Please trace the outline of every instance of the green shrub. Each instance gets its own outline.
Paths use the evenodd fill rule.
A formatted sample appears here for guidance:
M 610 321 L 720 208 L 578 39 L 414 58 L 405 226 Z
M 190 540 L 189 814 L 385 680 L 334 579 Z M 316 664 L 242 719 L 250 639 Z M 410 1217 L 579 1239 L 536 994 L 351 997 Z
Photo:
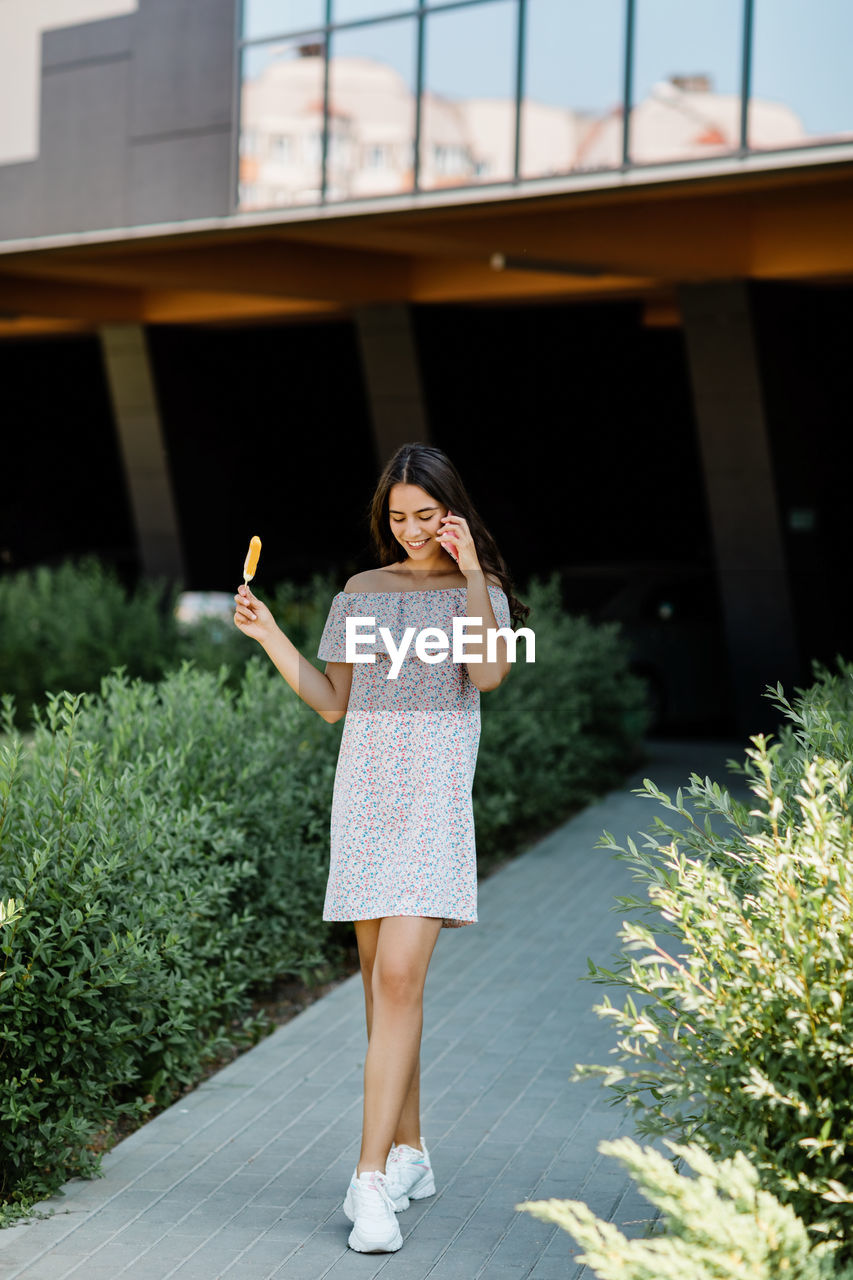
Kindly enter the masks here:
M 697 1145 L 665 1144 L 699 1175 L 695 1178 L 683 1177 L 664 1156 L 650 1147 L 643 1149 L 629 1137 L 600 1143 L 598 1150 L 619 1159 L 643 1194 L 663 1215 L 663 1229 L 644 1239 L 628 1239 L 611 1223 L 598 1219 L 583 1202 L 556 1200 L 526 1202 L 515 1207 L 567 1230 L 585 1251 L 575 1261 L 590 1268 L 600 1280 L 783 1280 L 850 1280 L 853 1270 L 839 1268 L 830 1244 L 813 1244 L 803 1223 L 771 1194 L 760 1189 L 758 1174 L 741 1151 L 717 1164 Z
M 199 672 L 186 664 L 154 686 L 117 672 L 103 681 L 99 699 L 91 699 L 81 715 L 81 732 L 101 749 L 102 771 L 109 777 L 118 777 L 137 760 L 157 760 L 145 779 L 146 793 L 155 807 L 189 809 L 201 799 L 217 808 L 222 826 L 238 841 L 231 859 L 242 869 L 229 894 L 220 901 L 215 921 L 201 919 L 194 949 L 209 948 L 208 973 L 225 968 L 232 983 L 239 974 L 244 985 L 268 983 L 284 973 L 307 977 L 328 957 L 328 928 L 321 919 L 328 865 L 329 816 L 337 753 L 343 725 L 330 726 L 294 694 L 266 658 L 253 654 L 245 667 L 240 688 L 233 689 L 226 683 L 226 672 Z M 169 872 L 179 879 L 188 869 L 177 866 Z M 210 852 L 200 847 L 196 855 L 207 860 Z
M 616 623 L 595 626 L 583 617 L 568 616 L 561 608 L 557 574 L 546 581 L 534 580 L 522 595 L 532 609 L 526 624 L 535 632 L 535 663 L 526 663 L 523 638 L 517 645 L 517 663 L 499 688 L 481 697 L 482 730 L 474 784 L 474 813 L 481 866 L 498 857 L 517 832 L 546 830 L 620 781 L 639 758 L 639 742 L 650 724 L 645 684 L 629 670 L 627 650 Z
M 321 922 L 328 856 L 328 816 L 339 735 L 292 694 L 271 667 L 254 658 L 238 691 L 227 687 L 224 676 L 182 668 L 155 686 L 117 672 L 103 681 L 100 697 L 52 699 L 26 751 L 11 730 L 0 755 L 0 888 L 17 899 L 21 914 L 0 936 L 0 1200 L 26 1205 L 55 1189 L 72 1174 L 90 1174 L 98 1162 L 90 1148 L 95 1134 L 126 1116 L 140 1116 L 153 1105 L 167 1103 L 234 1039 L 257 1033 L 238 1024 L 248 1014 L 250 986 L 268 986 L 279 974 L 309 975 L 328 959 L 339 960 L 337 932 Z
M 818 755 L 842 764 L 853 758 L 853 663 L 839 656 L 836 660 L 837 674 L 819 663 L 813 663 L 813 682 L 807 689 L 796 689 L 797 696 L 793 702 L 785 698 L 781 684 L 769 692 L 789 723 L 781 725 L 777 737 L 773 779 L 774 793 L 783 797 L 786 808 L 798 791 L 804 761 Z M 760 773 L 748 758 L 741 764 L 731 760 L 730 769 L 748 779 L 760 781 Z
M 322 661 L 315 657 L 333 596 L 342 588 L 333 574 L 315 574 L 307 585 L 298 585 L 286 581 L 278 584 L 269 603 L 277 621 L 297 648 L 317 665 Z
M 70 690 L 75 693 L 97 689 L 101 677 L 114 667 L 124 665 L 131 673 L 151 680 L 159 677 L 169 664 L 177 659 L 178 634 L 173 615 L 174 595 L 159 583 L 142 583 L 132 595 L 126 591 L 112 571 L 91 558 L 76 564 L 68 563 L 56 568 L 40 567 L 0 578 L 0 693 L 14 697 L 21 723 L 28 721 L 31 704 L 44 705 L 46 691 Z
M 317 649 L 331 600 L 339 588 L 336 581 L 329 574 L 315 574 L 307 584 L 279 583 L 269 594 L 253 583 L 254 593 L 270 607 L 277 621 L 297 648 L 313 660 Z M 229 618 L 203 617 L 191 624 L 178 624 L 177 644 L 167 665 L 175 667 L 182 661 L 190 661 L 198 668 L 219 672 L 224 665 L 228 668 L 227 682 L 237 689 L 241 683 L 243 669 L 251 656 L 259 651 L 256 644 L 245 637 Z M 141 674 L 129 669 L 130 675 Z
M 166 809 L 152 803 L 145 784 L 164 762 L 153 758 L 108 777 L 102 769 L 98 747 L 79 736 L 80 697 L 51 700 L 46 721 L 37 727 L 32 748 L 25 751 L 14 733 L 0 749 L 0 845 L 3 893 L 15 893 L 20 915 L 0 935 L 3 970 L 0 987 L 0 1199 L 27 1202 L 59 1186 L 70 1174 L 91 1172 L 97 1160 L 89 1148 L 94 1132 L 124 1115 L 142 1116 L 153 1101 L 168 1101 L 175 1083 L 194 1079 L 216 1036 L 219 1007 L 210 1008 L 209 991 L 216 983 L 200 972 L 201 961 L 192 948 L 200 931 L 188 936 L 184 922 L 206 912 L 230 890 L 233 876 L 226 861 L 236 839 L 203 798 L 182 810 L 174 795 Z M 197 849 L 198 870 L 195 877 L 170 878 L 169 866 L 187 859 Z M 202 863 L 202 850 L 219 855 Z
M 605 832 L 599 844 L 616 849 L 634 868 L 647 896 L 621 900 L 632 911 L 660 913 L 653 921 L 622 924 L 622 955 L 614 972 L 589 963 L 596 980 L 626 985 L 632 993 L 620 1011 L 607 998 L 597 1011 L 618 1028 L 618 1064 L 577 1068 L 580 1075 L 595 1071 L 637 1112 L 639 1132 L 695 1138 L 715 1157 L 729 1157 L 740 1148 L 749 1155 L 765 1187 L 790 1206 L 814 1233 L 842 1244 L 842 1260 L 853 1258 L 853 1102 L 849 1079 L 853 1060 L 853 917 L 853 836 L 850 807 L 849 715 L 853 668 L 843 666 L 841 675 L 822 674 L 815 689 L 801 693 L 788 713 L 798 728 L 770 747 L 763 735 L 753 736 L 744 770 L 759 804 L 751 810 L 718 785 L 693 773 L 690 784 L 672 800 L 647 779 L 640 793 L 653 797 L 684 820 L 679 829 L 657 817 L 641 851 L 631 839 L 625 851 Z M 772 691 L 783 710 L 789 707 L 780 690 Z M 687 797 L 706 820 L 696 821 Z
M 228 619 L 203 618 L 190 625 L 180 624 L 174 618 L 179 589 L 156 582 L 141 582 L 133 592 L 126 591 L 112 569 L 91 558 L 53 568 L 41 567 L 0 577 L 0 694 L 14 697 L 19 725 L 29 723 L 31 706 L 44 706 L 48 692 L 69 691 L 73 693 L 95 691 L 109 671 L 121 667 L 131 676 L 153 681 L 188 659 L 201 669 L 216 671 L 228 667 L 228 683 L 238 688 L 246 661 L 256 649 Z M 337 589 L 329 575 L 315 575 L 307 585 L 282 583 L 269 596 L 261 588 L 256 593 L 269 604 L 297 646 L 316 634 L 315 650 L 331 598 Z

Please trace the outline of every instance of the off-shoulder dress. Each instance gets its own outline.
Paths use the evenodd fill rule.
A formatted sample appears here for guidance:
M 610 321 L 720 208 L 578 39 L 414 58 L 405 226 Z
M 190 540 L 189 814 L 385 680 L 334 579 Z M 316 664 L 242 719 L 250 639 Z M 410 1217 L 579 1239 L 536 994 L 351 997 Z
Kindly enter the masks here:
M 361 636 L 375 632 L 375 645 L 360 645 L 360 653 L 375 654 L 376 662 L 354 662 L 351 689 L 336 769 L 330 823 L 330 867 L 323 913 L 324 921 L 363 920 L 391 915 L 440 917 L 447 928 L 477 922 L 476 848 L 471 794 L 481 731 L 480 694 L 464 662 L 454 662 L 449 651 L 442 661 L 427 663 L 416 655 L 413 638 L 396 679 L 389 678 L 392 656 L 378 628 L 387 627 L 396 649 L 406 628 L 440 628 L 452 643 L 453 617 L 466 615 L 466 587 L 378 592 L 338 592 L 332 602 L 316 656 L 327 661 L 345 661 L 345 626 L 347 616 L 375 620 L 359 628 Z M 499 627 L 510 627 L 509 603 L 503 589 L 489 583 L 490 600 Z

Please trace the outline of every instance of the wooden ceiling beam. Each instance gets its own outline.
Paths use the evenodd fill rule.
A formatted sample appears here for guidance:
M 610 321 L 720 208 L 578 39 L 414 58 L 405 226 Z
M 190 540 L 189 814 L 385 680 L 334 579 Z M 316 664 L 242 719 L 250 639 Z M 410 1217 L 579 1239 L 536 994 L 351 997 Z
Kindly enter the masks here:
M 800 199 L 793 199 L 761 211 L 761 215 L 752 220 L 752 273 L 758 278 L 787 279 L 839 279 L 853 276 L 853 193 L 845 196 L 838 192 L 835 198 L 817 205 Z
M 372 249 L 378 242 L 413 257 L 432 256 L 488 259 L 493 252 L 596 264 L 613 273 L 656 276 L 674 283 L 684 279 L 850 277 L 853 215 L 853 183 L 848 166 L 837 166 L 839 170 L 762 175 L 763 182 L 737 180 L 672 185 L 640 191 L 630 188 L 536 201 L 412 211 L 361 218 L 327 220 L 279 230 L 324 245 L 336 237 L 350 246 Z
M 92 328 L 109 323 L 190 323 L 211 319 L 219 321 L 335 314 L 342 310 L 337 302 L 291 299 L 216 292 L 129 288 L 115 285 L 30 276 L 25 277 L 0 273 L 0 322 L 3 333 L 58 331 L 67 328 Z
M 605 276 L 593 278 L 535 270 L 493 269 L 487 261 L 463 262 L 451 257 L 423 260 L 415 264 L 411 296 L 415 303 L 427 303 L 487 301 L 578 301 L 611 297 L 642 297 L 659 289 L 659 282 L 652 278 Z
M 0 340 L 27 337 L 38 337 L 92 332 L 96 327 L 90 322 L 82 320 L 21 316 L 13 319 L 0 318 Z
M 142 295 L 138 289 L 94 284 L 41 279 L 0 273 L 0 317 L 7 319 L 25 316 L 52 317 L 60 319 L 74 319 L 92 322 L 138 322 L 142 314 Z
M 167 250 L 144 251 L 137 248 L 120 254 L 100 254 L 90 248 L 86 253 L 57 251 L 36 255 L 17 255 L 3 260 L 11 270 L 20 274 L 49 275 L 55 278 L 91 280 L 123 287 L 226 293 L 343 304 L 391 301 L 406 296 L 411 269 L 409 260 L 398 255 L 291 243 L 272 238 L 248 243 L 226 237 L 224 243 L 199 247 L 179 243 Z
M 452 243 L 456 253 L 488 263 L 493 253 L 522 258 L 579 264 L 600 268 L 607 275 L 653 277 L 674 282 L 686 278 L 736 277 L 749 274 L 752 240 L 750 224 L 741 207 L 734 219 L 721 218 L 721 210 L 697 204 L 686 210 L 655 204 L 590 210 L 564 211 L 557 217 L 531 211 L 526 218 L 519 213 L 480 225 L 460 223 L 442 228 L 447 243 Z
M 222 322 L 273 319 L 277 317 L 284 319 L 310 318 L 316 316 L 333 316 L 341 313 L 342 308 L 334 302 L 284 299 L 246 295 L 192 291 L 151 290 L 145 293 L 143 301 L 143 322 L 149 324 Z

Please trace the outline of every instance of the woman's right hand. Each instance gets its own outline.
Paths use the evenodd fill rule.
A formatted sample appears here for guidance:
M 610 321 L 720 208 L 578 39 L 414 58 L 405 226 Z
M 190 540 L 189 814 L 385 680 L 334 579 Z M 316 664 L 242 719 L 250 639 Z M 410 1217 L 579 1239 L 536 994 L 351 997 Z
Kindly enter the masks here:
M 234 598 L 236 605 L 234 621 L 240 631 L 263 644 L 275 633 L 277 627 L 271 611 L 252 592 L 246 584 L 241 584 Z

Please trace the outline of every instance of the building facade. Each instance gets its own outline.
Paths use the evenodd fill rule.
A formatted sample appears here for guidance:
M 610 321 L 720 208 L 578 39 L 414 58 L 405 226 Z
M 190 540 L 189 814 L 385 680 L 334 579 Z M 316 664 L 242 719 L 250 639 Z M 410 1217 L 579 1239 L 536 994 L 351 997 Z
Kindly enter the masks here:
M 846 354 L 853 251 L 853 91 L 846 66 L 853 12 L 839 0 L 410 0 L 2 0 L 0 7 L 0 369 L 6 390 L 6 461 L 19 482 L 4 497 L 0 554 L 6 570 L 91 549 L 127 568 L 221 586 L 248 533 L 262 531 L 275 574 L 303 576 L 320 566 L 350 572 L 369 563 L 362 508 L 381 462 L 405 439 L 433 440 L 454 456 L 519 577 L 558 570 L 569 608 L 603 603 L 628 621 L 648 661 L 673 668 L 663 624 L 674 615 L 689 646 L 692 695 L 706 687 L 721 726 L 753 732 L 767 716 L 764 685 L 807 681 L 811 662 L 853 649 L 847 493 Z

